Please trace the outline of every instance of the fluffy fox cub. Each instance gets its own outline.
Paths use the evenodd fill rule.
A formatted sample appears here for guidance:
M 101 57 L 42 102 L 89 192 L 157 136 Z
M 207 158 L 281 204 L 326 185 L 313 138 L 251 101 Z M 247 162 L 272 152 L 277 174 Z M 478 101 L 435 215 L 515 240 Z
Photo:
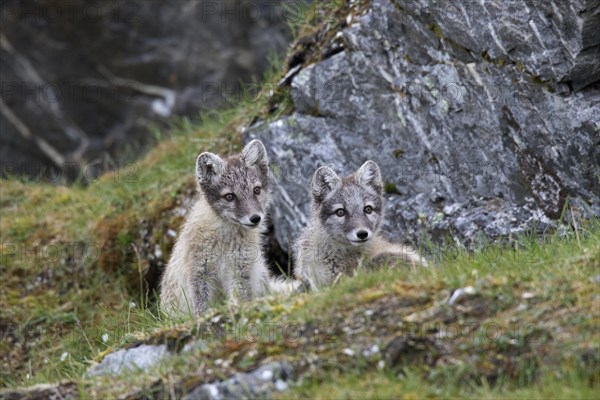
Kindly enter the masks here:
M 241 154 L 223 159 L 217 155 L 207 152 L 200 154 L 197 159 L 196 168 L 199 196 L 185 222 L 174 247 L 161 283 L 160 298 L 163 309 L 171 314 L 178 312 L 199 314 L 206 310 L 210 302 L 223 297 L 235 302 L 242 301 L 261 295 L 269 290 L 269 276 L 263 255 L 262 234 L 265 230 L 266 211 L 271 201 L 268 160 L 266 151 L 261 141 L 255 140 L 246 145 Z M 282 286 L 281 282 L 272 282 L 276 286 Z
M 312 217 L 297 243 L 295 249 L 296 277 L 315 290 L 332 283 L 339 275 L 348 275 L 361 266 L 362 261 L 379 260 L 389 257 L 404 260 L 414 263 L 425 264 L 424 260 L 410 247 L 388 243 L 378 234 L 383 220 L 383 183 L 378 165 L 372 161 L 367 161 L 354 173 L 342 179 L 330 167 L 321 167 L 315 172 L 312 182 Z

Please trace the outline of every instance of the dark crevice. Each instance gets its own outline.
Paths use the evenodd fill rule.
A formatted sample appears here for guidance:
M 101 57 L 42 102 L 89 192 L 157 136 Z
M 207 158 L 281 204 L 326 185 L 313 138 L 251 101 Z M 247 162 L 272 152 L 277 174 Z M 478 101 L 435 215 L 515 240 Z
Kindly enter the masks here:
M 275 228 L 271 222 L 266 233 L 265 248 L 265 257 L 267 261 L 269 270 L 274 276 L 289 277 L 293 276 L 293 268 L 290 255 L 279 245 L 275 236 Z

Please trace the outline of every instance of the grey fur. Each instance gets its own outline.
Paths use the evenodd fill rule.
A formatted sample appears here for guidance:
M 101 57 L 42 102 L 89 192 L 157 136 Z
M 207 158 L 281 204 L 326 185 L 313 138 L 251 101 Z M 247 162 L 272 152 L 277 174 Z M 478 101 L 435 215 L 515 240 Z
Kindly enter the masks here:
M 212 153 L 202 153 L 197 159 L 196 172 L 199 189 L 199 198 L 187 218 L 176 242 L 161 283 L 160 298 L 163 309 L 170 313 L 191 311 L 195 314 L 199 314 L 221 295 L 234 302 L 247 300 L 265 293 L 270 290 L 270 281 L 263 254 L 262 234 L 266 228 L 266 212 L 271 200 L 267 152 L 260 141 L 254 140 L 245 147 L 241 154 L 229 157 L 224 160 Z M 283 286 L 277 283 L 276 288 Z
M 347 275 L 358 269 L 364 259 L 380 259 L 384 255 L 390 255 L 396 258 L 402 258 L 415 263 L 423 264 L 424 260 L 410 247 L 388 243 L 379 234 L 383 219 L 383 183 L 379 168 L 375 162 L 367 161 L 354 173 L 342 179 L 328 167 L 321 167 L 316 171 L 312 181 L 312 218 L 295 246 L 296 276 L 315 290 L 331 283 L 340 275 Z

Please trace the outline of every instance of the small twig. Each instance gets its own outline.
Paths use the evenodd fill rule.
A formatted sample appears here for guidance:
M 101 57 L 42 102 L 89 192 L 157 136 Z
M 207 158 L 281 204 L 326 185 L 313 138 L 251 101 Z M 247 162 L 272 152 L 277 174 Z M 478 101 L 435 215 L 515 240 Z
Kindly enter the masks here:
M 82 335 L 86 341 L 91 350 L 96 353 L 99 351 L 94 347 L 85 333 L 84 329 L 83 328 L 79 319 L 77 319 L 76 324 L 81 331 Z
M 139 277 L 140 291 L 140 308 L 145 311 L 147 305 L 145 302 L 143 288 L 143 276 L 141 262 L 142 258 L 137 247 L 133 242 L 131 245 L 136 255 L 138 268 Z

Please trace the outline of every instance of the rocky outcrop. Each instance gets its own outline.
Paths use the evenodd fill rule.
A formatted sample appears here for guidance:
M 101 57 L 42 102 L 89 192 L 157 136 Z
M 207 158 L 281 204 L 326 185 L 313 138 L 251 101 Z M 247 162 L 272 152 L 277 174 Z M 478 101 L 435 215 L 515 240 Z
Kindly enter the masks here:
M 286 250 L 309 218 L 309 187 L 312 174 L 320 165 L 331 164 L 340 174 L 348 174 L 369 158 L 380 164 L 385 182 L 387 223 L 383 230 L 392 238 L 420 241 L 425 234 L 436 240 L 449 234 L 462 243 L 473 243 L 480 234 L 488 238 L 504 237 L 536 227 L 541 231 L 559 219 L 565 209 L 568 218 L 600 213 L 600 42 L 600 1 L 540 2 L 409 1 L 375 0 L 349 3 L 343 13 L 325 19 L 320 30 L 298 41 L 288 61 L 288 72 L 280 85 L 293 104 L 293 112 L 274 120 L 257 122 L 245 132 L 245 141 L 257 138 L 266 144 L 277 181 L 273 217 L 278 243 Z
M 90 368 L 87 372 L 87 376 L 92 377 L 102 375 L 119 375 L 127 371 L 134 371 L 138 369 L 145 370 L 154 366 L 169 355 L 166 345 L 149 345 L 144 344 L 128 349 L 121 349 L 109 354 L 99 363 Z
M 210 383 L 203 383 L 190 388 L 182 399 L 239 399 L 251 397 L 265 397 L 274 392 L 280 392 L 288 389 L 288 380 L 292 378 L 293 367 L 285 361 L 274 361 L 263 365 L 250 372 L 238 373 L 227 379 Z M 169 351 L 166 344 L 142 344 L 126 349 L 120 349 L 105 356 L 101 362 L 89 368 L 86 374 L 87 379 L 107 375 L 117 378 L 128 372 L 147 371 L 157 367 L 159 363 L 169 357 L 177 357 L 177 352 Z M 181 349 L 182 354 L 197 350 L 206 350 L 206 342 L 199 340 L 189 342 Z M 52 390 L 59 390 L 52 386 Z M 46 391 L 51 389 L 43 387 Z
M 287 381 L 291 378 L 292 372 L 292 366 L 285 362 L 273 362 L 262 366 L 256 370 L 246 373 L 239 373 L 228 379 L 220 382 L 203 384 L 197 387 L 182 398 L 184 400 L 194 400 L 198 399 L 207 400 L 232 399 L 261 398 L 270 398 L 273 393 L 286 391 L 288 387 Z
M 258 80 L 269 65 L 269 53 L 285 51 L 290 35 L 286 20 L 290 13 L 279 0 L 221 2 L 207 1 L 157 2 L 140 0 L 128 1 L 9 1 L 2 2 L 0 36 L 0 60 L 2 64 L 0 114 L 2 175 L 20 174 L 51 181 L 72 181 L 80 173 L 89 180 L 96 179 L 101 171 L 129 158 L 152 137 L 149 128 L 173 115 L 197 115 L 200 109 L 209 109 L 222 104 L 227 100 L 237 102 L 242 97 L 241 82 L 249 84 Z

